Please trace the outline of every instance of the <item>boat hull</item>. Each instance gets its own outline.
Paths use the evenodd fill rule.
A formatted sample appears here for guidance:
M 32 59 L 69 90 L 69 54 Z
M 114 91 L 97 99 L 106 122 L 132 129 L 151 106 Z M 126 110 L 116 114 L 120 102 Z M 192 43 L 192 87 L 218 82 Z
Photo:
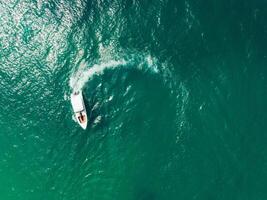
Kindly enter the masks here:
M 85 130 L 87 127 L 87 125 L 88 119 L 86 110 L 82 93 L 83 92 L 79 91 L 72 94 L 71 95 L 71 102 L 74 113 L 75 118 L 78 124 Z

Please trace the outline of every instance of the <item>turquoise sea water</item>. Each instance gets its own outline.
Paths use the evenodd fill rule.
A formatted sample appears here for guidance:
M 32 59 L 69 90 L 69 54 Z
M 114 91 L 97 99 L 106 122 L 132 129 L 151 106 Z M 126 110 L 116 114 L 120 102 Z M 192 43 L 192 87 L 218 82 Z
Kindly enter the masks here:
M 0 0 L 0 200 L 7 200 L 179 200 L 258 200 L 267 199 L 267 22 L 267 0 L 201 0 L 197 1 L 189 0 L 49 0 Z M 74 89 L 82 89 L 90 119 L 87 130 L 83 131 L 73 120 L 69 96 Z

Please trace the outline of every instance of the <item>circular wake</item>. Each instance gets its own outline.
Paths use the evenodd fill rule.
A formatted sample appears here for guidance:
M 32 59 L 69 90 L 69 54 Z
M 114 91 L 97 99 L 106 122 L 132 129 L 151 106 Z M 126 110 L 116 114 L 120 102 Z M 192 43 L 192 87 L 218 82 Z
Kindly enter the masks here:
M 146 71 L 150 68 L 152 72 L 158 72 L 157 62 L 155 58 L 153 58 L 149 55 L 145 56 L 134 56 L 119 60 L 111 60 L 109 61 L 91 65 L 91 68 L 90 66 L 87 62 L 83 60 L 78 66 L 78 67 L 71 75 L 69 83 L 70 87 L 72 91 L 82 90 L 83 88 L 90 79 L 94 76 L 103 74 L 104 71 L 108 69 L 114 69 L 118 67 L 129 67 L 134 68 L 134 67 L 139 70 L 143 70 Z

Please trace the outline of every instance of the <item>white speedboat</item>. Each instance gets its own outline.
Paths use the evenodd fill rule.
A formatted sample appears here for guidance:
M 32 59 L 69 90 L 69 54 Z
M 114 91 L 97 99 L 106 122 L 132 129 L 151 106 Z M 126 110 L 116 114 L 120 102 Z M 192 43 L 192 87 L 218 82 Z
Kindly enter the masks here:
M 87 114 L 83 98 L 82 92 L 81 91 L 77 91 L 71 94 L 71 102 L 75 117 L 76 120 L 80 126 L 84 129 L 86 129 L 88 120 L 87 115 Z

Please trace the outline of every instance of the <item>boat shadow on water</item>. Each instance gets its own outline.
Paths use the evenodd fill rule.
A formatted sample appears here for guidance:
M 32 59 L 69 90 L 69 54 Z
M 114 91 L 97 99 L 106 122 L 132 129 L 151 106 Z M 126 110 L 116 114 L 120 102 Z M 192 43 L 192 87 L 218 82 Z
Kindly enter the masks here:
M 87 111 L 88 119 L 88 125 L 87 129 L 92 129 L 92 128 L 96 130 L 99 129 L 103 128 L 104 124 L 104 120 L 105 121 L 103 117 L 100 118 L 101 114 L 101 105 L 100 107 L 96 107 L 98 101 L 95 97 L 94 99 L 94 95 L 89 95 L 93 98 L 87 98 L 87 95 L 84 96 L 84 101 L 85 107 Z

